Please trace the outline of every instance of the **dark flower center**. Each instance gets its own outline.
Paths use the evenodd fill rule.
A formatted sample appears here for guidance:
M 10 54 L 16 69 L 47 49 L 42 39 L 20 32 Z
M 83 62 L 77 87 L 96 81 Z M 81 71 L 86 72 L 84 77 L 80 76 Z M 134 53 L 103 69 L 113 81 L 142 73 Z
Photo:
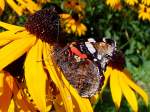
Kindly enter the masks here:
M 55 9 L 51 8 L 47 8 L 49 9 L 43 9 L 39 11 L 38 11 L 34 14 L 29 17 L 27 22 L 25 23 L 25 27 L 27 30 L 28 31 L 32 34 L 36 35 L 36 37 L 42 39 L 43 41 L 50 42 L 57 42 L 59 40 L 60 30 L 61 32 L 60 21 L 59 16 Z
M 120 51 L 115 51 L 112 57 L 112 59 L 109 64 L 112 68 L 115 68 L 121 70 L 124 68 L 125 64 L 125 58 L 122 52 Z
M 77 21 L 79 20 L 79 16 L 78 13 L 77 13 L 73 11 L 72 14 L 71 13 L 73 20 L 74 18 L 76 22 Z

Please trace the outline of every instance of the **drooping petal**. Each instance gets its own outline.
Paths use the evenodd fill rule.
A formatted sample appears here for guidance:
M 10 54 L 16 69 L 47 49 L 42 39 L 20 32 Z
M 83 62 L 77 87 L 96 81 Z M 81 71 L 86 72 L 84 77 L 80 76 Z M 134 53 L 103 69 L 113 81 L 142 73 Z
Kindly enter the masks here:
M 11 101 L 12 93 L 13 81 L 13 77 L 7 74 L 3 71 L 1 71 L 0 74 L 0 103 L 1 101 L 0 106 L 0 111 L 3 112 L 7 112 L 9 105 Z
M 105 73 L 104 74 L 105 78 L 104 83 L 103 85 L 100 93 L 102 94 L 108 82 L 110 76 L 112 72 L 112 68 L 108 66 L 106 69 Z
M 122 93 L 119 80 L 119 74 L 120 72 L 116 70 L 118 69 L 113 69 L 110 77 L 110 84 L 111 94 L 113 99 L 113 103 L 114 102 L 116 107 L 118 108 L 116 109 L 119 109 L 122 97 Z
M 77 28 L 75 24 L 72 24 L 71 27 L 73 33 L 76 32 Z
M 85 100 L 87 101 L 83 100 L 83 98 L 81 98 L 76 89 L 71 86 L 73 85 L 69 85 L 71 84 L 67 81 L 62 72 L 60 73 L 62 74 L 61 77 L 62 79 L 66 87 L 67 87 L 74 99 L 77 103 L 81 112 L 93 112 L 91 104 L 90 105 L 89 100 Z
M 25 30 L 25 28 L 24 27 L 12 25 L 4 22 L 0 21 L 0 27 L 2 27 L 13 32 L 16 32 L 21 30 Z
M 43 53 L 44 61 L 49 73 L 52 80 L 56 85 L 56 88 L 57 86 L 60 92 L 60 94 L 62 98 L 66 111 L 67 112 L 73 112 L 73 107 L 71 97 L 69 92 L 66 88 L 64 84 L 63 84 L 59 78 L 60 76 L 60 74 L 56 74 L 59 72 L 55 71 L 58 69 L 56 69 L 52 58 L 50 54 L 51 52 L 50 45 L 45 43 L 45 45 Z
M 13 98 L 15 102 L 16 106 L 18 106 L 18 109 L 20 109 L 20 111 L 24 111 L 25 112 L 30 111 L 34 111 L 35 109 L 34 105 L 30 102 L 28 102 L 26 98 L 24 96 L 21 88 L 19 88 L 20 86 L 18 82 L 17 84 L 17 82 L 14 78 L 13 85 L 13 91 L 12 89 L 13 94 Z
M 76 35 L 82 36 L 80 35 L 82 35 L 84 31 L 82 31 L 81 27 L 80 29 L 81 25 L 79 25 L 77 29 L 76 27 L 77 32 L 76 30 Z
M 30 50 L 27 54 L 27 56 L 25 62 L 25 74 L 26 84 L 30 94 L 33 99 L 33 100 L 39 109 L 41 111 L 45 112 L 46 110 L 46 78 L 47 80 L 46 74 L 44 70 L 42 60 L 42 56 L 43 44 L 41 40 L 40 39 L 36 41 L 38 42 L 30 49 Z
M 50 85 L 52 84 L 51 80 L 47 79 L 49 80 L 46 80 L 46 112 L 47 112 L 51 111 L 53 104 L 53 95 L 54 97 L 53 92 L 55 89 L 53 86 Z M 45 67 L 44 69 L 46 69 Z
M 64 104 L 63 106 L 63 101 L 60 95 L 57 95 L 55 100 L 54 101 L 54 107 L 56 112 L 66 112 L 65 109 Z
M 121 73 L 121 74 L 124 79 L 129 86 L 133 89 L 140 95 L 141 95 L 141 96 L 143 99 L 146 105 L 148 106 L 148 97 L 147 93 L 143 90 L 137 85 L 128 77 L 125 75 L 129 72 L 125 70 L 122 72 Z
M 119 74 L 119 80 L 122 91 L 126 99 L 134 112 L 138 112 L 138 105 L 136 97 L 134 91 L 128 86 L 128 82 L 127 84 L 123 76 L 124 75 Z
M 93 112 L 93 110 L 90 102 L 88 98 L 82 98 L 82 101 L 86 109 L 86 112 Z
M 35 43 L 36 39 L 36 37 L 32 36 L 29 38 L 24 38 L 16 40 L 15 40 L 9 44 L 5 46 L 0 49 L 0 70 L 1 70 L 9 64 L 21 56 Z

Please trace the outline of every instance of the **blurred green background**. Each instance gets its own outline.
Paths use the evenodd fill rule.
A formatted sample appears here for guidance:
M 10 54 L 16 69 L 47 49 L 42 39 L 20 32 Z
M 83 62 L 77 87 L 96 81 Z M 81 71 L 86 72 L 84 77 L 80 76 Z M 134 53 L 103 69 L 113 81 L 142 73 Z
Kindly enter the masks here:
M 88 30 L 85 36 L 86 37 L 91 37 L 99 39 L 100 38 L 105 37 L 114 39 L 117 43 L 119 49 L 124 53 L 126 61 L 126 66 L 128 70 L 132 73 L 133 78 L 136 82 L 139 85 L 150 95 L 150 21 L 147 20 L 143 21 L 138 19 L 138 14 L 135 8 L 131 7 L 127 5 L 124 5 L 121 10 L 114 10 L 110 7 L 105 4 L 105 0 L 86 0 L 85 17 L 82 21 L 86 26 L 87 26 Z M 10 23 L 19 25 L 23 25 L 25 22 L 29 14 L 28 13 L 21 16 L 16 15 L 16 13 L 6 4 L 5 10 L 1 16 L 0 15 L 0 20 L 3 21 Z M 95 112 L 115 112 L 116 110 L 114 105 L 112 101 L 111 94 L 109 89 L 105 89 L 102 100 L 98 101 L 98 102 L 95 107 Z M 128 104 L 124 98 L 123 98 L 121 106 L 119 112 L 131 112 L 131 110 Z M 139 112 L 150 112 L 150 105 L 148 108 L 144 106 L 142 99 L 137 96 L 139 104 Z M 62 1 L 60 0 L 53 0 L 53 3 L 56 3 L 61 6 Z M 83 37 L 78 37 L 74 36 L 73 38 L 81 38 Z

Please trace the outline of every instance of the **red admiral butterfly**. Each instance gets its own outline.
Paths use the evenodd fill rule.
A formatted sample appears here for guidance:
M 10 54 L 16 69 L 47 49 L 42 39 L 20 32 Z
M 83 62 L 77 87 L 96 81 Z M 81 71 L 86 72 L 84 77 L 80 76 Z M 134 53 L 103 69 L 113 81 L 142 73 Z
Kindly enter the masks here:
M 58 45 L 55 45 L 54 49 L 54 53 L 53 57 L 56 62 L 61 69 L 63 71 L 66 78 L 70 83 L 78 92 L 82 97 L 90 97 L 100 90 L 102 86 L 104 81 L 104 77 L 103 72 L 105 71 L 106 67 L 106 66 L 111 59 L 112 55 L 113 57 L 113 52 L 115 51 L 116 45 L 114 41 L 110 39 L 102 39 L 104 40 L 100 42 L 96 42 L 93 38 L 89 39 L 85 42 L 73 42 L 63 48 Z

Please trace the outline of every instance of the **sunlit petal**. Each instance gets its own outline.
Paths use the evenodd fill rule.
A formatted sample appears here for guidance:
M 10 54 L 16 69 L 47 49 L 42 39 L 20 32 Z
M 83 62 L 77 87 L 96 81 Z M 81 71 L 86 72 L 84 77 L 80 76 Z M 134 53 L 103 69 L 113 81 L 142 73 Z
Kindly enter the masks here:
M 123 73 L 126 73 L 127 75 L 128 71 L 124 70 L 125 71 L 121 72 L 122 76 L 128 85 L 133 89 L 140 95 L 141 95 L 141 96 L 143 99 L 146 105 L 148 106 L 148 96 L 144 90 L 142 89 L 137 85 L 128 77 Z
M 73 107 L 71 97 L 69 94 L 67 88 L 66 90 L 64 85 L 63 87 L 63 84 L 60 80 L 58 76 L 59 75 L 61 74 L 57 74 L 54 63 L 52 60 L 51 56 L 50 55 L 51 52 L 49 51 L 51 50 L 48 44 L 45 44 L 45 46 L 43 52 L 44 61 L 47 68 L 50 74 L 50 76 L 51 78 L 58 88 L 60 92 L 62 99 L 64 103 L 65 108 L 67 112 L 73 112 Z
M 136 97 L 134 92 L 128 85 L 124 79 L 125 78 L 121 75 L 120 74 L 119 79 L 120 85 L 123 93 L 126 99 L 130 105 L 134 112 L 138 112 L 138 105 Z
M 2 27 L 13 32 L 18 32 L 16 31 L 24 30 L 26 28 L 19 26 L 13 25 L 6 23 L 0 21 L 0 27 Z
M 0 70 L 1 70 L 9 64 L 21 56 L 28 50 L 29 50 L 30 47 L 34 44 L 36 39 L 34 38 L 36 37 L 32 37 L 30 38 L 26 38 L 15 40 L 9 44 L 0 49 L 0 63 L 1 61 L 0 66 Z
M 121 75 L 117 72 L 120 72 L 114 69 L 111 74 L 112 74 L 110 77 L 110 88 L 112 95 L 113 102 L 114 102 L 116 107 L 118 108 L 116 109 L 119 109 L 122 97 L 122 93 L 120 84 L 119 79 L 119 75 Z
M 27 54 L 27 56 L 25 62 L 25 77 L 27 86 L 30 94 L 33 99 L 33 100 L 37 106 L 38 106 L 39 110 L 44 111 L 46 111 L 46 77 L 47 77 L 45 72 L 43 68 L 42 59 L 42 55 L 43 45 L 41 41 L 42 40 L 37 40 L 37 42 L 30 50 Z

